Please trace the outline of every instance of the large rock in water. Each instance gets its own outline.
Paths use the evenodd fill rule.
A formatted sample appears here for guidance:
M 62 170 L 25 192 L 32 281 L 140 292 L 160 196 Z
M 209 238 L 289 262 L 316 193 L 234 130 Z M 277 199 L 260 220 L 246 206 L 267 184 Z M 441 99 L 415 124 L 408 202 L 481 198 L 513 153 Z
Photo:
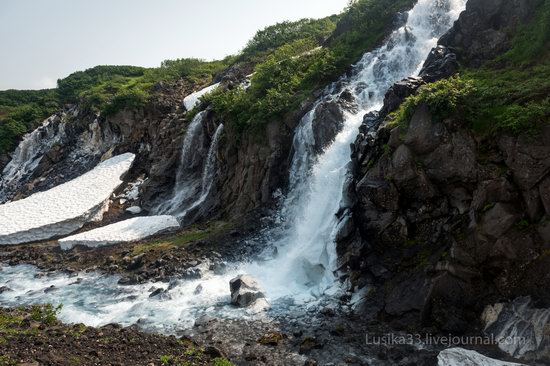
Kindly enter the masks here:
M 247 307 L 254 304 L 256 300 L 266 298 L 260 287 L 258 283 L 252 276 L 248 275 L 240 275 L 230 281 L 231 299 L 231 303 L 236 306 L 241 307 Z
M 442 351 L 438 356 L 438 366 L 522 366 L 522 364 L 502 361 L 485 356 L 477 352 L 460 348 L 450 348 Z
M 48 239 L 69 234 L 80 228 L 89 221 L 99 221 L 108 208 L 110 196 L 122 183 L 121 177 L 129 170 L 136 156 L 130 152 L 112 158 L 99 164 L 92 170 L 73 180 L 55 187 L 47 191 L 34 194 L 27 198 L 0 206 L 0 245 L 17 244 Z

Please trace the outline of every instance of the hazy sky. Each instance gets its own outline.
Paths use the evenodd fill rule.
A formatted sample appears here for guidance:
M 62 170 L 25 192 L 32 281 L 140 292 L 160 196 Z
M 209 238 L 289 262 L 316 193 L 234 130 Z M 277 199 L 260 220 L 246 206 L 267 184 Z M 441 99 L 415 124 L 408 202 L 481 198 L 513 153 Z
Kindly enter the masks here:
M 121 65 L 158 66 L 162 60 L 186 57 L 197 57 L 206 59 L 219 58 L 239 51 L 258 29 L 285 20 L 294 20 L 306 17 L 316 18 L 340 12 L 349 0 L 0 0 L 0 90 L 12 88 L 31 89 L 54 87 L 57 80 L 75 71 L 106 64 Z

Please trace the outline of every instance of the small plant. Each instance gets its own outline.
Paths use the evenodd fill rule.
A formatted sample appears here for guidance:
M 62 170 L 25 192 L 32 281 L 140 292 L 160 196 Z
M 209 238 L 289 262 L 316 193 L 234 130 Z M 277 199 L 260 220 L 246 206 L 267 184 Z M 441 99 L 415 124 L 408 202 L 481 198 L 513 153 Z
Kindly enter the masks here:
M 59 312 L 63 309 L 61 304 L 56 307 L 50 304 L 46 305 L 37 305 L 32 307 L 30 312 L 30 316 L 32 320 L 42 323 L 46 325 L 54 325 L 57 321 L 57 316 Z
M 164 365 L 170 365 L 174 359 L 174 356 L 168 355 L 161 355 L 159 358 L 159 359 L 163 366 Z
M 218 357 L 213 359 L 213 366 L 235 366 L 234 364 L 225 358 Z

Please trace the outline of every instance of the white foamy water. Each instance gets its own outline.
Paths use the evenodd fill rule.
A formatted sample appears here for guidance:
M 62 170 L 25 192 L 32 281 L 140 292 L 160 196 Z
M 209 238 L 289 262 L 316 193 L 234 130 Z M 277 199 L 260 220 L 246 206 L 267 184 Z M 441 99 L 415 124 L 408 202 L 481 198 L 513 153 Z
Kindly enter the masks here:
M 10 161 L 4 168 L 0 175 L 0 204 L 9 199 L 12 194 L 18 189 L 21 181 L 28 175 L 32 174 L 42 159 L 44 153 L 57 143 L 59 143 L 64 137 L 63 123 L 54 124 L 55 115 L 44 121 L 42 125 L 30 133 L 26 134 L 13 153 Z
M 185 281 L 170 290 L 171 300 L 149 299 L 147 289 L 152 285 L 119 287 L 113 278 L 95 275 L 82 284 L 68 285 L 73 279 L 61 276 L 52 279 L 34 279 L 30 270 L 19 267 L 0 271 L 0 286 L 20 286 L 20 290 L 0 294 L 0 304 L 44 302 L 54 299 L 51 295 L 25 293 L 29 288 L 40 290 L 52 281 L 58 281 L 60 286 L 54 302 L 63 302 L 62 320 L 96 325 L 116 321 L 127 325 L 143 318 L 140 323 L 152 329 L 166 330 L 189 325 L 199 314 L 238 316 L 247 314 L 242 310 L 236 310 L 227 305 L 229 301 L 229 280 L 238 274 L 248 273 L 257 278 L 264 289 L 272 305 L 272 311 L 287 311 L 306 304 L 310 305 L 323 299 L 323 294 L 329 295 L 337 293 L 339 289 L 333 274 L 335 258 L 334 233 L 336 222 L 335 214 L 338 210 L 347 165 L 350 158 L 350 144 L 354 139 L 364 114 L 380 108 L 386 91 L 393 83 L 411 75 L 417 74 L 429 52 L 443 33 L 464 8 L 465 0 L 420 0 L 410 12 L 407 24 L 394 32 L 385 45 L 365 55 L 354 68 L 353 75 L 328 88 L 322 100 L 336 99 L 345 88 L 354 96 L 359 107 L 357 113 L 345 113 L 344 127 L 329 147 L 319 156 L 313 156 L 312 124 L 319 102 L 301 121 L 295 133 L 294 146 L 295 152 L 290 172 L 290 190 L 284 200 L 281 212 L 283 220 L 277 234 L 276 246 L 279 254 L 274 260 L 241 264 L 231 268 L 223 275 L 208 273 L 201 280 Z M 202 284 L 203 294 L 194 294 L 197 284 Z M 16 283 L 20 275 L 24 279 L 21 285 Z M 184 142 L 182 162 L 186 151 Z M 190 125 L 187 134 L 193 131 Z
M 154 211 L 158 214 L 167 214 L 174 215 L 184 222 L 188 212 L 201 206 L 207 199 L 215 182 L 217 167 L 217 156 L 220 140 L 223 134 L 224 128 L 223 124 L 219 125 L 211 138 L 209 145 L 204 130 L 203 122 L 206 115 L 206 111 L 201 111 L 194 118 L 188 127 L 183 141 L 180 160 L 176 176 L 176 180 L 172 194 L 170 198 L 160 204 Z
M 135 158 L 135 154 L 127 153 L 112 158 L 99 164 L 91 171 L 73 180 L 55 187 L 47 191 L 34 194 L 27 198 L 9 203 L 0 205 L 0 245 L 25 243 L 69 234 L 78 229 L 88 222 L 100 219 L 108 206 L 110 196 L 122 183 L 121 177 L 130 169 Z

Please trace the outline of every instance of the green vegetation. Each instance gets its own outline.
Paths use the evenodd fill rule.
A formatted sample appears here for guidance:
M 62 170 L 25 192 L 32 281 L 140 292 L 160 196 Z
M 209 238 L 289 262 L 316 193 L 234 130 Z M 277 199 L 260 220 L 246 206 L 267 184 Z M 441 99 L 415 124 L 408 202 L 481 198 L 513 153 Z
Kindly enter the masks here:
M 534 20 L 530 23 L 521 27 L 514 37 L 513 41 L 513 45 L 511 49 L 499 58 L 499 60 L 517 64 L 528 63 L 537 58 L 547 55 L 550 43 L 550 0 L 537 0 L 538 4 L 536 15 Z
M 213 366 L 236 366 L 228 360 L 224 358 L 219 357 L 213 359 Z
M 282 119 L 290 112 L 296 110 L 313 92 L 339 76 L 366 51 L 380 43 L 390 27 L 395 13 L 410 8 L 415 0 L 354 0 L 342 14 L 316 20 L 310 19 L 280 23 L 261 30 L 251 39 L 240 54 L 217 61 L 206 62 L 198 59 L 165 60 L 159 68 L 146 68 L 130 66 L 99 66 L 83 71 L 76 72 L 58 81 L 58 89 L 38 91 L 0 91 L 0 154 L 11 151 L 23 134 L 37 127 L 40 122 L 64 105 L 78 103 L 84 108 L 110 116 L 126 108 L 138 109 L 146 105 L 153 95 L 152 87 L 159 82 L 183 79 L 198 86 L 203 86 L 211 82 L 214 76 L 232 65 L 239 64 L 245 68 L 254 68 L 252 87 L 246 91 L 239 87 L 228 90 L 221 89 L 207 98 L 224 119 L 238 131 L 261 128 L 270 121 Z
M 159 240 L 137 244 L 133 249 L 132 255 L 138 255 L 146 252 L 150 250 L 167 250 L 176 247 L 182 247 L 194 242 L 214 237 L 220 235 L 229 230 L 232 226 L 230 223 L 222 221 L 215 221 L 204 225 L 193 225 L 182 232 L 170 237 Z
M 28 91 L 10 90 L 0 92 L 0 155 L 14 149 L 17 139 L 24 134 L 36 128 L 38 122 L 43 120 L 55 112 L 59 107 L 59 102 L 55 90 L 29 90 Z
M 61 304 L 55 307 L 50 304 L 40 306 L 33 306 L 31 309 L 30 316 L 33 321 L 39 322 L 46 325 L 51 325 L 55 324 L 58 320 L 56 319 L 58 314 L 62 308 Z
M 255 67 L 251 87 L 247 90 L 236 88 L 229 90 L 221 89 L 205 97 L 205 100 L 212 104 L 215 111 L 239 132 L 261 130 L 269 122 L 283 119 L 288 114 L 294 111 L 318 89 L 340 76 L 352 63 L 357 61 L 365 51 L 373 48 L 383 40 L 391 26 L 395 12 L 409 8 L 414 4 L 413 0 L 392 1 L 388 0 L 359 0 L 351 2 L 348 8 L 341 17 L 331 17 L 316 21 L 308 20 L 292 23 L 282 23 L 258 32 L 245 49 L 243 55 L 253 54 L 258 62 Z M 325 42 L 324 39 L 333 26 L 335 30 Z M 337 27 L 329 23 L 339 19 Z
M 255 36 L 249 41 L 239 57 L 239 61 L 249 60 L 257 62 L 265 57 L 267 53 L 285 45 L 299 40 L 303 40 L 307 39 L 312 40 L 318 44 L 322 44 L 332 33 L 336 27 L 336 23 L 339 18 L 337 15 L 320 19 L 303 19 L 292 22 L 287 21 L 270 26 L 257 32 Z
M 0 312 L 0 343 L 7 343 L 9 337 L 36 333 L 40 330 L 38 326 L 26 326 L 24 322 L 32 321 L 40 325 L 49 326 L 54 325 L 58 322 L 57 315 L 62 306 L 55 307 L 49 304 L 45 305 L 35 305 L 28 308 L 18 308 L 6 310 Z
M 523 132 L 534 135 L 540 130 L 542 126 L 550 123 L 550 0 L 539 1 L 538 15 L 528 24 L 524 25 L 514 38 L 510 50 L 482 67 L 475 69 L 463 69 L 460 74 L 449 79 L 422 86 L 415 95 L 407 98 L 397 111 L 388 116 L 390 124 L 397 124 L 405 128 L 417 105 L 424 102 L 429 106 L 436 120 L 455 114 L 469 123 L 473 131 L 482 136 L 487 136 L 500 131 L 516 134 Z
M 454 76 L 450 78 L 438 81 L 434 83 L 424 85 L 418 89 L 417 93 L 407 98 L 400 106 L 398 110 L 394 112 L 388 117 L 392 122 L 389 123 L 405 127 L 411 118 L 417 106 L 423 103 L 427 105 L 436 121 L 440 121 L 454 113 L 459 106 L 464 106 L 475 91 L 474 85 L 472 80 L 462 78 L 459 76 Z
M 351 0 L 349 5 L 341 19 L 337 29 L 328 42 L 328 46 L 333 53 L 336 67 L 339 71 L 338 75 L 342 73 L 349 65 L 357 61 L 362 55 L 366 51 L 381 43 L 391 27 L 396 13 L 410 9 L 417 2 L 414 0 Z
M 205 62 L 198 59 L 184 59 L 164 61 L 159 68 L 145 68 L 130 66 L 99 66 L 83 71 L 76 72 L 63 79 L 58 80 L 58 88 L 45 90 L 14 90 L 0 91 L 0 154 L 6 153 L 13 150 L 17 141 L 21 136 L 37 127 L 40 122 L 60 109 L 61 105 L 80 103 L 82 107 L 107 115 L 112 115 L 125 108 L 139 108 L 145 106 L 152 96 L 151 88 L 157 83 L 163 81 L 171 81 L 183 78 L 189 82 L 203 85 L 211 82 L 214 75 L 230 65 L 235 60 L 230 57 L 220 61 Z

